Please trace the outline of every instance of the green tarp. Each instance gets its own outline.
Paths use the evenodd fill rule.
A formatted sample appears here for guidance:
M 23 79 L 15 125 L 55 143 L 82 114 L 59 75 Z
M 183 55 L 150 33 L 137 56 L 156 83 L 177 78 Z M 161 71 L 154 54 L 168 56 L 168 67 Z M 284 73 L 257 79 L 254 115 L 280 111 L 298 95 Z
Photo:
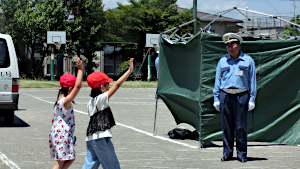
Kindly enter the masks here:
M 213 104 L 213 91 L 216 67 L 219 59 L 228 53 L 220 35 L 204 34 L 195 38 L 187 44 L 170 44 L 161 37 L 160 42 L 159 79 L 158 81 L 157 92 L 172 113 L 177 124 L 182 123 L 187 123 L 193 126 L 200 134 L 200 140 L 207 141 L 222 140 L 222 127 L 221 114 L 214 109 Z M 252 57 L 255 61 L 256 65 L 257 87 L 256 107 L 253 111 L 249 112 L 248 119 L 248 141 L 272 142 L 281 144 L 300 145 L 300 58 L 300 41 L 294 40 L 289 41 L 281 40 L 257 40 L 245 38 L 241 46 L 241 50 Z

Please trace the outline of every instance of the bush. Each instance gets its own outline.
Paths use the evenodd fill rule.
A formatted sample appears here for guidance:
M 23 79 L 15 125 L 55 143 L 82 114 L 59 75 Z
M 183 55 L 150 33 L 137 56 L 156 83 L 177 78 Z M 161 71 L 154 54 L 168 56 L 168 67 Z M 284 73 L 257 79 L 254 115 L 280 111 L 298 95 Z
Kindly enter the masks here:
M 124 61 L 119 67 L 118 71 L 121 77 L 129 68 L 129 59 L 128 61 Z M 133 71 L 128 78 L 128 80 L 133 80 L 135 77 L 136 75 Z

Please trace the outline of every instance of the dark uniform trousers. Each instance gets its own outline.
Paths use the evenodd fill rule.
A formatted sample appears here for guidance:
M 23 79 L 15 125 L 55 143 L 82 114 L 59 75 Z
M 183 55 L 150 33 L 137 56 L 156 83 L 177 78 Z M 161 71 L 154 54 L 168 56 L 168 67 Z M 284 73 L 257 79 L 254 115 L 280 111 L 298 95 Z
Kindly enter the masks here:
M 247 158 L 247 130 L 248 110 L 249 94 L 247 91 L 245 92 L 234 94 L 228 94 L 221 90 L 219 95 L 220 105 L 220 110 L 222 117 L 223 144 L 223 156 L 229 157 L 233 157 L 234 137 L 234 130 L 236 133 L 236 142 L 237 158 Z

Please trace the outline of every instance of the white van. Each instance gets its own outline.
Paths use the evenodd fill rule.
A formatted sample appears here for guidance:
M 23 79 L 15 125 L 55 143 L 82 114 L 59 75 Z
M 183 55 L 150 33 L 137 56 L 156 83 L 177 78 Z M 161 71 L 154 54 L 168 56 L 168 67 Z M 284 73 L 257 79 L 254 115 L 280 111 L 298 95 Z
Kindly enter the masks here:
M 14 110 L 18 110 L 19 90 L 19 73 L 18 62 L 13 42 L 11 36 L 3 34 L 0 34 L 0 115 L 4 115 L 4 120 L 6 125 L 12 125 L 14 121 Z

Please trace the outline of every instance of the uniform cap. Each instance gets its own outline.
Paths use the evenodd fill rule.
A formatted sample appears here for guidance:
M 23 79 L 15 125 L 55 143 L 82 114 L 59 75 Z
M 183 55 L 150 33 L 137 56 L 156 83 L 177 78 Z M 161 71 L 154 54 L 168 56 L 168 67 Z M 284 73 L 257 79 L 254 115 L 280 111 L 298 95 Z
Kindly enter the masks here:
M 239 41 L 241 43 L 243 40 L 240 36 L 234 33 L 227 33 L 225 34 L 224 34 L 222 38 L 225 44 Z
M 89 75 L 88 75 L 86 80 L 87 80 L 88 85 L 93 89 L 100 87 L 100 86 L 113 81 L 113 79 L 109 78 L 105 73 L 101 72 L 94 72 Z
M 61 76 L 60 79 L 60 87 L 73 87 L 75 86 L 76 78 L 74 75 L 70 74 L 65 74 Z

